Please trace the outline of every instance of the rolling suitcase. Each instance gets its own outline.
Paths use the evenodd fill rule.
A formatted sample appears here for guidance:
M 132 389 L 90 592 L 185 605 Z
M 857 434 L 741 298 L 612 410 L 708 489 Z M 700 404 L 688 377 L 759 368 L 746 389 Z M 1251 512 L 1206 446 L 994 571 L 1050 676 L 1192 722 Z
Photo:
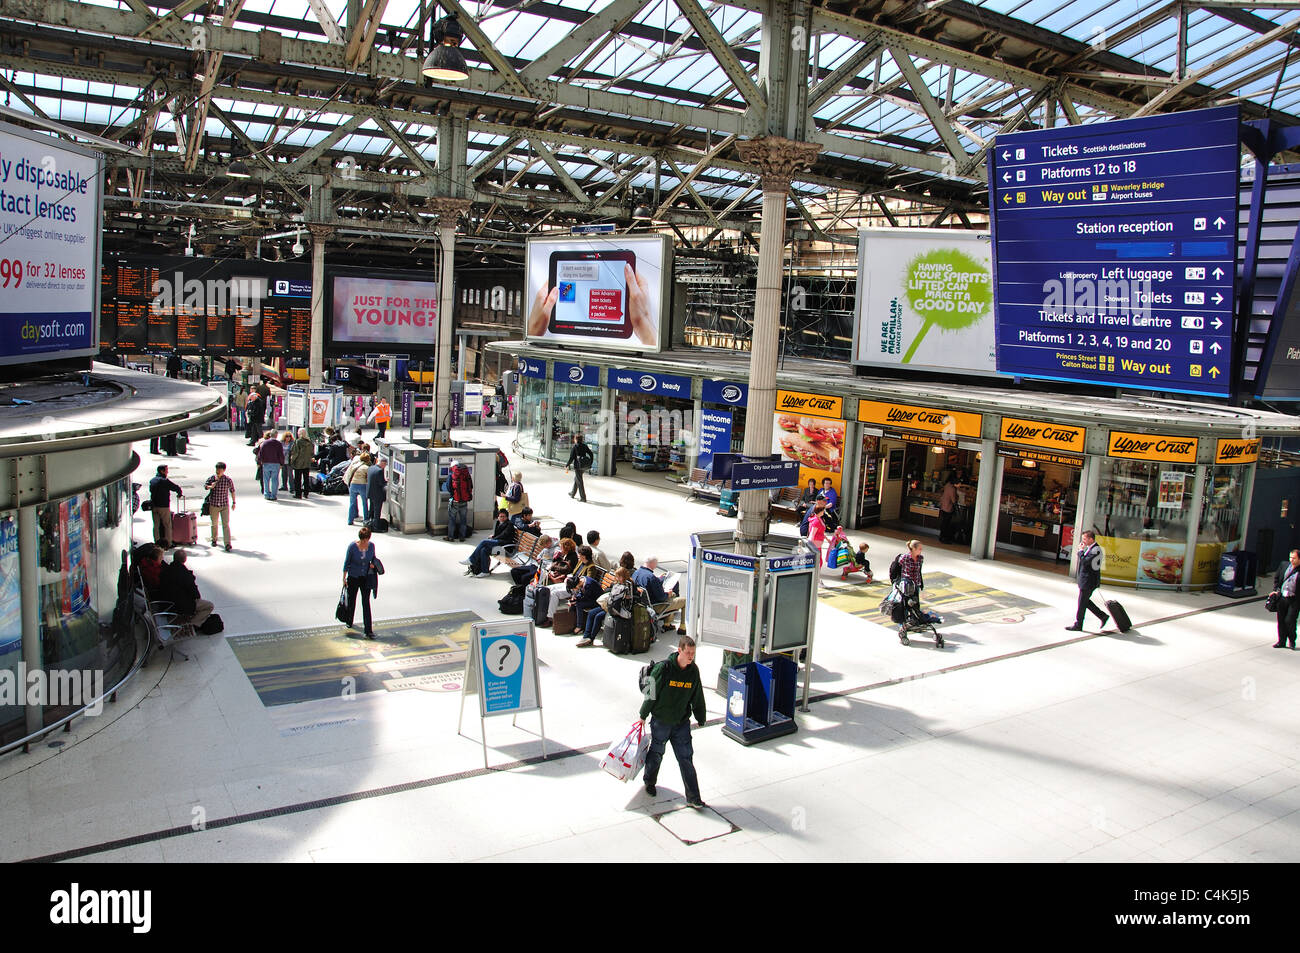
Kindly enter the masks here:
M 633 608 L 633 615 L 630 628 L 630 651 L 634 654 L 639 654 L 648 651 L 654 639 L 655 618 L 649 608 L 637 603 Z
M 545 586 L 530 586 L 528 590 L 532 590 L 533 600 L 533 607 L 532 616 L 535 627 L 548 627 L 550 623 L 550 590 Z
M 172 538 L 171 542 L 175 545 L 193 545 L 197 540 L 197 515 L 193 512 L 188 512 L 183 509 L 172 514 Z M 184 498 L 181 498 L 180 505 L 184 507 Z
M 632 648 L 632 640 L 633 620 L 615 616 L 611 613 L 607 615 L 602 631 L 602 638 L 604 646 L 613 654 L 619 655 L 631 653 Z
M 1126 633 L 1131 627 L 1131 622 L 1124 607 L 1117 601 L 1109 599 L 1104 599 L 1103 602 L 1107 610 L 1120 633 Z

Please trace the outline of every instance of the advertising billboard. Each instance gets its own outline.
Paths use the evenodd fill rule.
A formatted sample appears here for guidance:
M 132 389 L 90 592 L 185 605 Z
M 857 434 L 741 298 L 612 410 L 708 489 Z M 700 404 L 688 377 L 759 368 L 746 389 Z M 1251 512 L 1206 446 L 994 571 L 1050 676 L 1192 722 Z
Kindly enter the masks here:
M 783 459 L 796 461 L 800 464 L 799 485 L 804 486 L 811 479 L 820 487 L 828 477 L 837 495 L 841 490 L 842 467 L 847 425 L 841 416 L 842 398 L 778 390 L 771 451 Z M 823 413 L 834 413 L 835 417 L 808 415 L 802 412 L 810 409 Z
M 360 350 L 388 353 L 432 353 L 436 347 L 438 328 L 439 283 L 411 273 L 334 268 L 327 277 L 329 325 L 328 346 L 334 353 L 355 353 Z
M 988 232 L 923 229 L 865 229 L 859 231 L 859 265 L 854 342 L 854 364 L 866 366 L 908 366 L 929 371 L 989 375 L 996 374 L 996 342 L 993 300 L 991 247 Z
M 0 365 L 91 355 L 99 351 L 100 242 L 102 215 L 102 155 L 11 125 L 0 124 Z
M 557 343 L 596 344 L 605 350 L 660 351 L 666 334 L 665 316 L 670 300 L 671 243 L 666 236 L 574 237 L 533 239 L 528 242 L 525 296 L 527 338 Z

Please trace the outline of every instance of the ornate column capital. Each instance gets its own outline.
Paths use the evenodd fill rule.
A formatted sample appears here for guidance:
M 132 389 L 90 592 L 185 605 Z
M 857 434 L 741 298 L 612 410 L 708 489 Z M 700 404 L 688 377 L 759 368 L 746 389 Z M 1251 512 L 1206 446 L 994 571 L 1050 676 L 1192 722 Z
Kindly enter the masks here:
M 467 211 L 472 204 L 470 199 L 439 196 L 435 196 L 426 199 L 426 209 L 438 216 L 440 226 L 444 224 L 455 224 L 459 217 Z
M 320 224 L 310 224 L 306 226 L 315 241 L 320 242 L 326 242 L 334 235 L 335 229 L 334 225 Z
M 743 162 L 757 167 L 760 173 L 762 192 L 777 191 L 784 194 L 789 192 L 792 180 L 798 173 L 811 167 L 822 147 L 815 143 L 804 142 L 773 136 L 766 136 L 737 143 L 738 152 Z

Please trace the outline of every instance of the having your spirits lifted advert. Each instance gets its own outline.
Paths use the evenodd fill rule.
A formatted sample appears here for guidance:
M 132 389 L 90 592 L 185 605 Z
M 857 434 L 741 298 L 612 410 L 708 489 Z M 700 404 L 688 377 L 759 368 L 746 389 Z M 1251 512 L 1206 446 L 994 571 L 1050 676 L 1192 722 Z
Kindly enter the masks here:
M 102 155 L 58 141 L 46 135 L 0 123 L 0 365 L 97 354 L 98 348 L 99 241 L 102 201 Z

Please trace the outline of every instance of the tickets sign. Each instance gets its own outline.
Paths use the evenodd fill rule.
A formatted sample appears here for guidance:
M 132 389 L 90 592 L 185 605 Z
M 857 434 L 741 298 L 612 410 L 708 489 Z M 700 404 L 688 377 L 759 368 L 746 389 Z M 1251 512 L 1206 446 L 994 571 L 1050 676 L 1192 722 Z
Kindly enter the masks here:
M 982 429 L 982 414 L 954 411 L 863 399 L 858 402 L 858 419 L 863 422 L 892 427 L 942 434 L 945 438 L 964 437 L 980 438 Z
M 1108 449 L 1108 456 L 1129 459 L 1177 463 L 1195 463 L 1198 446 L 1198 438 L 1192 437 L 1172 436 L 1111 431 Z
M 1081 427 L 1072 427 L 1025 419 L 1010 417 L 1003 417 L 999 436 L 1002 441 L 1057 451 L 1083 452 L 1086 433 L 1086 429 Z

